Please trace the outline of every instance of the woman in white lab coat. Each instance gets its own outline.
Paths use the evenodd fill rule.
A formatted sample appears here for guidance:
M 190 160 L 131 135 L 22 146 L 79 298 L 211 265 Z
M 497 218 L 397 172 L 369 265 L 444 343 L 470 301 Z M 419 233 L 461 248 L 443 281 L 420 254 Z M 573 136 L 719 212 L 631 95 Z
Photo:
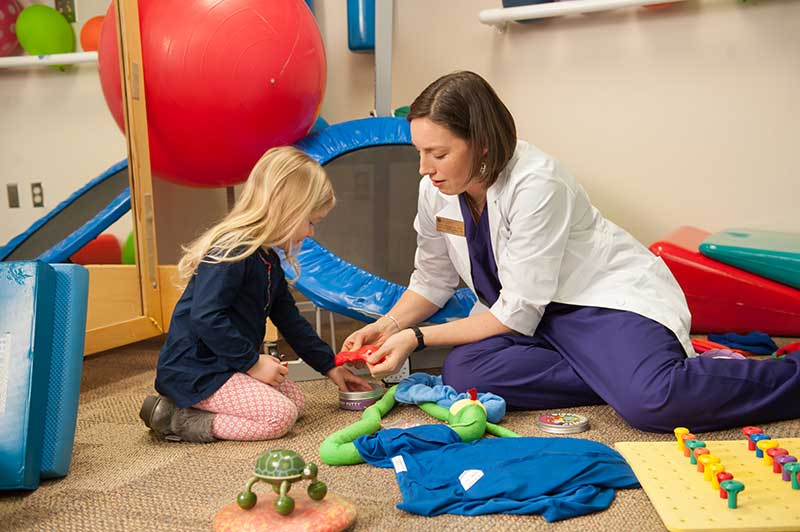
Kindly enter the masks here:
M 668 431 L 681 424 L 702 431 L 800 416 L 800 353 L 768 362 L 696 358 L 689 339 L 690 315 L 682 291 L 662 260 L 594 208 L 584 190 L 559 162 L 529 143 L 517 139 L 513 116 L 484 79 L 472 72 L 459 72 L 437 79 L 416 98 L 409 113 L 412 141 L 421 156 L 418 212 L 413 225 L 418 234 L 415 267 L 408 289 L 386 316 L 350 335 L 342 348 L 349 351 L 370 343 L 382 345 L 369 359 L 373 375 L 393 374 L 411 353 L 427 346 L 455 346 L 442 367 L 443 381 L 461 391 L 473 387 L 503 396 L 511 408 L 544 409 L 608 402 L 632 425 L 643 430 Z M 461 278 L 480 299 L 469 317 L 445 324 L 418 326 L 449 300 Z

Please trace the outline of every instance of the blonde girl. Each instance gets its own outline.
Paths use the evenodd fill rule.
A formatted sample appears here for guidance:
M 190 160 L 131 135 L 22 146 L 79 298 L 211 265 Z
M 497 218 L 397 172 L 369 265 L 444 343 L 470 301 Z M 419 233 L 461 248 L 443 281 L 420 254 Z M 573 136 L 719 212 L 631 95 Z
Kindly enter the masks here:
M 296 384 L 287 378 L 288 369 L 273 357 L 258 353 L 265 334 L 265 322 L 268 317 L 299 356 L 316 370 L 331 379 L 342 390 L 368 390 L 368 384 L 342 367 L 335 368 L 332 351 L 299 313 L 273 247 L 283 249 L 293 264 L 295 248 L 336 205 L 332 186 L 321 166 L 293 146 L 270 149 L 255 165 L 231 213 L 186 247 L 177 269 L 186 287 L 174 310 L 167 337 L 159 356 L 155 385 L 158 395 L 146 398 L 139 415 L 156 436 L 164 439 L 203 442 L 219 439 L 252 441 L 277 438 L 289 431 L 304 409 L 304 398 Z

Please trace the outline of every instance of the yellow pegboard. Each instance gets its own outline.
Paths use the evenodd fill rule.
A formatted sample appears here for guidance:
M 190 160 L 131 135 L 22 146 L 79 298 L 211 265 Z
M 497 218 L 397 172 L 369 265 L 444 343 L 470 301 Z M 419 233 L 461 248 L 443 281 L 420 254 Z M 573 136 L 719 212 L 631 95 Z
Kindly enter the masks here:
M 745 485 L 745 490 L 738 494 L 738 509 L 728 509 L 726 500 L 719 497 L 719 490 L 714 489 L 703 477 L 677 447 L 676 442 L 619 442 L 614 445 L 628 462 L 667 528 L 674 532 L 711 531 L 747 531 L 760 532 L 783 531 L 800 531 L 800 490 L 792 490 L 790 482 L 785 481 L 751 451 L 747 447 L 747 439 L 723 441 L 704 440 L 710 452 L 719 457 L 726 469 Z M 800 438 L 775 438 L 782 447 L 800 459 Z

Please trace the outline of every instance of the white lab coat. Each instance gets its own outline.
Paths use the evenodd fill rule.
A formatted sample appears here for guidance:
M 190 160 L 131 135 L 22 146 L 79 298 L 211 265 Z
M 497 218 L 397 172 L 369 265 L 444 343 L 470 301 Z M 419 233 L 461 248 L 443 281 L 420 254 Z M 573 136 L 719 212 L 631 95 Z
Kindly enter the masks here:
M 498 299 L 489 310 L 502 323 L 520 334 L 533 335 L 549 301 L 630 311 L 659 322 L 674 332 L 689 356 L 696 356 L 689 337 L 690 314 L 683 292 L 664 263 L 628 233 L 603 217 L 591 204 L 584 190 L 558 161 L 527 142 L 518 141 L 513 157 L 487 192 L 487 205 L 492 246 L 502 288 Z M 420 182 L 417 215 L 413 224 L 418 235 L 415 265 L 409 288 L 438 306 L 443 306 L 457 288 L 459 277 L 474 291 L 466 237 L 437 231 L 437 217 L 463 223 L 458 197 L 441 194 L 425 175 Z M 486 311 L 487 307 L 478 302 L 472 310 L 473 314 Z

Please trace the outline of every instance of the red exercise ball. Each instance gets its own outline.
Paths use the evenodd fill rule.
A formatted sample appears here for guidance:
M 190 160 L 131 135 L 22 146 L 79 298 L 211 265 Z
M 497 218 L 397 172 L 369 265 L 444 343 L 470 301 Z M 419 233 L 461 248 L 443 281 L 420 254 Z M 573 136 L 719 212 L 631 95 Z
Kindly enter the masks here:
M 313 16 L 303 0 L 139 0 L 140 23 L 152 170 L 157 176 L 179 184 L 200 187 L 219 187 L 244 182 L 254 164 L 268 148 L 292 143 L 308 133 L 318 114 L 326 83 L 326 61 L 322 40 Z M 100 78 L 106 101 L 119 127 L 124 129 L 119 71 L 115 8 L 112 2 L 101 32 L 99 55 Z
M 80 38 L 81 48 L 85 51 L 94 51 L 98 50 L 101 29 L 105 16 L 95 16 L 86 21 L 82 27 L 80 33 Z

